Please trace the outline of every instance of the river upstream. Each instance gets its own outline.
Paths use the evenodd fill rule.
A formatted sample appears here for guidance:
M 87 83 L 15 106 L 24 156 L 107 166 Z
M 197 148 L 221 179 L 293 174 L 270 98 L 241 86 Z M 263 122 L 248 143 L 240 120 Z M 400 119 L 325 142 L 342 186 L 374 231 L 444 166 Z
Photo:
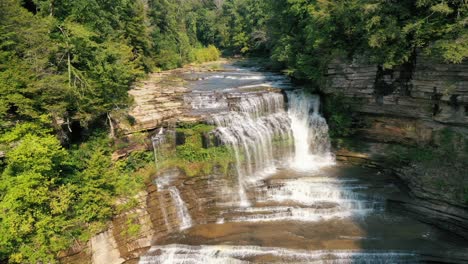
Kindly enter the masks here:
M 216 222 L 196 223 L 177 188 L 166 186 L 176 206 L 180 224 L 174 232 L 156 242 L 139 260 L 139 264 L 172 263 L 424 263 L 432 261 L 457 261 L 456 255 L 466 253 L 467 243 L 457 237 L 415 220 L 404 213 L 394 201 L 407 196 L 394 177 L 377 170 L 336 163 L 330 144 L 326 120 L 320 115 L 320 97 L 313 95 L 308 95 L 299 89 L 294 89 L 283 76 L 260 72 L 253 68 L 245 68 L 228 65 L 224 69 L 211 72 L 193 72 L 182 75 L 192 92 L 184 98 L 194 112 L 208 116 L 208 122 L 217 127 L 213 133 L 222 144 L 230 146 L 236 159 L 234 186 L 230 186 L 225 199 L 217 204 Z M 282 89 L 277 91 L 270 87 Z

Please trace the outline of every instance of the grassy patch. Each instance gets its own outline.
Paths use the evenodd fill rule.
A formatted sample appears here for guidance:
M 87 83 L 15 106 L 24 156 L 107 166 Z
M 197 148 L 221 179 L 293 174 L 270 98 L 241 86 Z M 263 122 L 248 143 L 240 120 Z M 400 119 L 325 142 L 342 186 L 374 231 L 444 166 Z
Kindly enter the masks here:
M 135 237 L 140 234 L 141 226 L 138 218 L 138 214 L 129 214 L 127 215 L 126 216 L 125 227 L 122 231 L 121 235 L 128 238 Z
M 212 173 L 214 167 L 220 167 L 223 173 L 228 173 L 229 165 L 235 161 L 235 159 L 230 148 L 226 146 L 217 146 L 206 148 L 203 147 L 203 135 L 214 130 L 214 126 L 203 124 L 180 124 L 176 132 L 184 135 L 185 143 L 176 147 L 175 153 L 165 153 L 157 165 L 158 169 L 159 170 L 171 167 L 177 167 L 181 169 L 189 176 L 206 175 Z

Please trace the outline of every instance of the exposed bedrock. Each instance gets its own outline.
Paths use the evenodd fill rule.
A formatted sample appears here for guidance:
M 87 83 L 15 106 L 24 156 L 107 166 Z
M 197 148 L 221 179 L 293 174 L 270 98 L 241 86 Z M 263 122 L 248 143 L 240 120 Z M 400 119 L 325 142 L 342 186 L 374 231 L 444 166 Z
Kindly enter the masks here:
M 93 237 L 86 245 L 76 246 L 68 251 L 61 260 L 62 263 L 96 263 L 116 264 L 125 263 L 137 263 L 141 254 L 145 253 L 153 243 L 172 233 L 178 232 L 193 225 L 209 223 L 215 223 L 223 204 L 228 203 L 234 195 L 228 187 L 231 183 L 230 177 L 220 172 L 215 167 L 212 174 L 206 176 L 190 177 L 186 176 L 181 170 L 173 168 L 164 171 L 155 176 L 154 180 L 147 185 L 147 190 L 137 195 L 138 206 L 129 211 L 116 216 L 112 221 L 108 230 Z
M 468 127 L 468 63 L 460 64 L 444 64 L 422 56 L 418 56 L 415 60 L 407 65 L 397 67 L 391 70 L 384 70 L 376 65 L 367 65 L 363 63 L 344 63 L 337 60 L 330 64 L 327 76 L 329 84 L 322 90 L 326 94 L 339 94 L 356 99 L 359 112 L 365 115 L 404 118 L 413 120 L 428 121 L 436 126 L 440 124 L 456 126 Z M 427 123 L 425 127 L 431 127 Z
M 337 60 L 329 65 L 327 86 L 322 90 L 325 95 L 342 95 L 353 100 L 359 126 L 352 144 L 337 144 L 337 158 L 349 162 L 363 163 L 373 167 L 379 167 L 383 169 L 390 169 L 404 181 L 413 197 L 410 201 L 398 201 L 407 209 L 423 220 L 468 238 L 468 175 L 464 160 L 467 155 L 468 148 L 462 146 L 468 142 L 468 63 L 458 64 L 445 64 L 418 54 L 409 64 L 386 71 L 377 65 L 372 65 L 356 61 L 347 63 Z M 454 151 L 444 156 L 433 158 L 432 162 L 415 162 L 411 160 L 402 165 L 389 162 L 393 147 L 402 147 L 407 148 L 418 147 L 427 151 L 443 149 L 448 144 L 452 145 Z M 448 129 L 458 136 L 444 141 L 443 134 Z M 414 152 L 413 156 L 429 154 Z M 420 157 L 412 157 L 418 160 L 424 159 Z
M 457 187 L 462 186 L 467 176 L 461 175 L 455 177 L 451 170 L 460 171 L 455 165 L 449 170 L 440 160 L 440 166 L 422 167 L 418 164 L 395 165 L 389 158 L 392 146 L 437 146 L 441 145 L 440 132 L 445 128 L 452 128 L 462 135 L 468 135 L 468 65 L 446 65 L 418 57 L 415 62 L 390 71 L 382 69 L 375 65 L 349 64 L 337 61 L 330 65 L 328 74 L 329 84 L 323 91 L 325 95 L 342 94 L 355 100 L 360 125 L 357 135 L 350 144 L 344 143 L 335 144 L 337 159 L 344 162 L 356 163 L 384 170 L 391 170 L 403 180 L 413 197 L 409 198 L 394 197 L 390 202 L 425 221 L 468 238 L 468 208 L 458 195 Z M 235 165 L 230 164 L 227 173 L 221 168 L 215 168 L 208 175 L 188 176 L 181 170 L 173 168 L 160 172 L 136 198 L 138 206 L 114 217 L 106 231 L 94 237 L 86 244 L 76 245 L 63 255 L 62 263 L 138 263 L 139 257 L 159 241 L 188 227 L 237 217 L 236 213 L 226 214 L 223 210 L 230 204 L 237 204 L 242 189 L 237 182 L 242 182 Z M 193 91 L 183 87 L 183 79 L 170 74 L 156 74 L 130 92 L 134 96 L 135 108 L 128 113 L 116 119 L 120 130 L 131 143 L 128 148 L 114 154 L 114 158 L 118 159 L 135 150 L 152 149 L 150 138 L 159 132 L 161 127 L 167 127 L 174 123 L 184 124 L 204 122 L 218 116 L 219 126 L 223 128 L 223 115 L 212 115 L 228 111 L 255 113 L 276 113 L 272 119 L 262 119 L 266 125 L 279 124 L 274 128 L 280 128 L 288 122 L 281 122 L 286 116 L 282 105 L 284 101 L 266 100 L 279 98 L 280 90 L 264 87 L 254 87 L 250 85 L 241 92 Z M 222 142 L 219 133 L 205 132 L 201 135 L 203 148 L 210 148 L 230 141 Z M 267 154 L 284 155 L 278 151 L 265 151 L 261 148 L 246 144 L 245 148 L 252 148 L 252 160 L 266 160 L 262 157 Z M 258 189 L 266 192 L 276 186 L 274 181 L 259 181 Z M 237 137 L 223 137 L 234 142 L 240 140 L 245 133 L 241 130 L 230 133 Z M 141 131 L 146 131 L 144 144 L 134 144 L 132 137 L 138 137 Z M 252 109 L 242 108 L 242 102 L 259 101 L 253 105 L 262 107 Z M 186 134 L 175 135 L 179 145 L 186 141 Z M 452 263 L 463 263 L 468 257 L 462 256 Z M 288 130 L 278 129 L 280 135 L 288 136 Z M 246 114 L 243 118 L 233 119 L 242 123 L 250 114 Z M 269 133 L 258 133 L 258 138 L 266 137 Z M 435 256 L 434 262 L 441 261 L 440 256 Z M 252 194 L 247 192 L 245 198 L 249 199 Z M 291 211 L 279 212 L 290 215 Z M 270 141 L 275 142 L 276 137 L 271 137 Z M 226 134 L 230 129 L 222 129 Z M 315 208 L 320 210 L 329 208 Z

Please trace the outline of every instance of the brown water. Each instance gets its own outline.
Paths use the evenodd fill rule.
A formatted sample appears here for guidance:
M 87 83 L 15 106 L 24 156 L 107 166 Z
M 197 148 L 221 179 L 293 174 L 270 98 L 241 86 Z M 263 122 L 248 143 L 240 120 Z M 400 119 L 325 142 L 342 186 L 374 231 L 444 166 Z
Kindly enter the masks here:
M 155 242 L 154 246 L 140 260 L 140 264 L 151 263 L 418 263 L 425 262 L 466 263 L 463 259 L 468 260 L 468 243 L 452 234 L 447 233 L 409 217 L 399 204 L 409 198 L 398 186 L 396 179 L 377 170 L 334 164 L 328 137 L 328 128 L 325 121 L 320 115 L 320 99 L 316 96 L 308 96 L 301 92 L 288 92 L 289 107 L 286 111 L 280 93 L 262 92 L 251 92 L 250 88 L 275 86 L 281 88 L 291 86 L 282 76 L 229 66 L 223 71 L 208 73 L 192 73 L 187 75 L 188 85 L 193 91 L 186 99 L 193 109 L 205 113 L 211 113 L 216 121 L 222 117 L 223 122 L 215 122 L 220 140 L 235 149 L 238 156 L 237 174 L 230 189 L 228 202 L 218 203 L 213 211 L 217 223 L 197 224 L 191 217 L 177 188 L 170 186 L 171 196 L 175 202 L 181 230 Z M 295 147 L 283 150 L 275 146 L 273 140 L 279 136 L 292 140 Z M 239 109 L 234 114 L 232 109 Z
M 428 261 L 436 256 L 441 260 L 465 252 L 468 244 L 463 240 L 406 216 L 392 200 L 405 198 L 405 194 L 400 191 L 394 179 L 378 171 L 349 166 L 338 165 L 316 171 L 297 171 L 283 169 L 247 189 L 253 205 L 247 208 L 225 207 L 219 218 L 218 223 L 198 225 L 167 237 L 158 243 L 139 263 L 236 263 L 244 261 L 260 263 L 415 263 Z

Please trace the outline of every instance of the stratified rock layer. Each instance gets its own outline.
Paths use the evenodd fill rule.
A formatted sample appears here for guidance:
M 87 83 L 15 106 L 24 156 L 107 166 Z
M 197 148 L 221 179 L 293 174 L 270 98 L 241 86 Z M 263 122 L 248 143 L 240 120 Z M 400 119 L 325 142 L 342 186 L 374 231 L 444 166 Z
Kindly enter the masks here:
M 413 61 L 392 70 L 385 70 L 376 65 L 357 62 L 346 62 L 337 60 L 330 64 L 327 77 L 329 81 L 322 91 L 327 95 L 336 95 L 341 94 L 353 100 L 361 123 L 366 125 L 358 129 L 357 135 L 366 142 L 360 143 L 373 146 L 355 151 L 347 151 L 351 148 L 345 147 L 338 150 L 338 157 L 343 160 L 353 162 L 363 162 L 370 165 L 391 169 L 405 181 L 414 196 L 414 200 L 406 204 L 408 210 L 420 216 L 422 220 L 432 223 L 468 238 L 468 205 L 460 199 L 456 199 L 446 193 L 450 186 L 445 189 L 436 186 L 432 183 L 439 181 L 452 185 L 467 186 L 468 177 L 456 177 L 447 171 L 447 167 L 440 161 L 438 168 L 426 168 L 411 164 L 402 168 L 389 168 L 384 162 L 388 145 L 384 148 L 381 143 L 400 144 L 411 146 L 438 146 L 440 142 L 437 135 L 442 129 L 449 128 L 468 138 L 468 64 L 447 64 L 422 56 L 417 56 Z

